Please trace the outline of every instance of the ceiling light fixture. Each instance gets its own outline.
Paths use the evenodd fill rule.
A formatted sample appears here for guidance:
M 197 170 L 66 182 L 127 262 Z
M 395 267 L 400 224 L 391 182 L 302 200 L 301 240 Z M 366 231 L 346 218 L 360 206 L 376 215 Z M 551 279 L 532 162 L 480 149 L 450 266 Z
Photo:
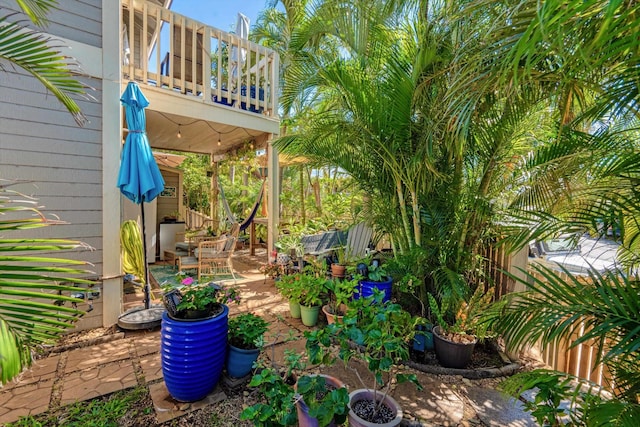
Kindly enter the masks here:
M 219 147 L 221 144 L 221 137 L 219 132 L 219 134 L 217 144 Z
M 182 125 L 178 124 L 178 128 L 177 135 L 176 135 L 179 140 L 182 137 L 180 127 Z

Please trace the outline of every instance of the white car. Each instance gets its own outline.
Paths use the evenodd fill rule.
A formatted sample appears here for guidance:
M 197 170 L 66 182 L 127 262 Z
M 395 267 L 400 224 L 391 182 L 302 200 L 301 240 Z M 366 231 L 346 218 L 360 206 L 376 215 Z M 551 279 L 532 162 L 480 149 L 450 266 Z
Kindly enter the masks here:
M 602 238 L 593 238 L 585 234 L 576 241 L 575 238 L 562 238 L 539 242 L 535 243 L 530 252 L 549 262 L 562 266 L 574 274 L 587 275 L 590 269 L 602 273 L 620 268 L 616 256 L 620 243 Z

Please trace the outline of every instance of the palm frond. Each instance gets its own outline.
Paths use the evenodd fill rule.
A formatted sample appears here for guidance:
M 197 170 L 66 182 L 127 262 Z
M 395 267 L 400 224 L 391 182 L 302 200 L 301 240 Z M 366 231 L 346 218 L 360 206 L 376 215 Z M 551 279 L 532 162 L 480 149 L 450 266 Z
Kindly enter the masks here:
M 72 297 L 72 293 L 85 292 L 86 288 L 78 285 L 92 286 L 94 282 L 86 278 L 94 274 L 89 270 L 81 268 L 86 262 L 48 255 L 55 251 L 67 251 L 85 246 L 78 242 L 62 239 L 26 238 L 11 239 L 3 236 L 0 240 L 0 351 L 3 356 L 0 360 L 0 382 L 5 383 L 20 373 L 31 361 L 31 348 L 39 343 L 50 343 L 70 328 L 85 313 L 73 307 L 65 307 L 64 302 L 77 303 L 84 300 Z M 26 230 L 60 224 L 59 220 L 49 221 L 35 206 L 35 201 L 12 191 L 3 184 L 0 188 L 0 228 L 6 232 Z
M 539 342 L 545 346 L 558 339 L 567 339 L 575 345 L 591 340 L 599 341 L 604 354 L 598 357 L 597 363 L 608 363 L 626 354 L 631 354 L 640 348 L 640 319 L 636 316 L 640 309 L 640 301 L 637 297 L 640 288 L 640 284 L 635 280 L 623 275 L 621 271 L 607 272 L 602 274 L 592 271 L 587 280 L 575 276 L 565 269 L 558 271 L 549 266 L 535 265 L 531 267 L 535 275 L 525 272 L 525 278 L 511 277 L 529 286 L 529 291 L 508 295 L 508 302 L 494 328 L 503 334 L 509 348 L 517 348 L 523 345 L 533 345 Z M 580 329 L 585 331 L 578 337 L 573 337 Z
M 86 86 L 73 77 L 70 68 L 76 66 L 74 62 L 60 53 L 52 44 L 53 40 L 45 35 L 22 27 L 19 23 L 9 22 L 6 17 L 0 17 L 0 57 L 18 66 L 31 74 L 65 106 L 78 124 L 82 125 L 86 122 L 86 118 L 76 103 L 70 96 L 72 94 L 85 95 Z
M 31 20 L 35 24 L 39 26 L 45 26 L 48 22 L 47 15 L 50 11 L 52 9 L 56 7 L 58 2 L 55 0 L 16 0 L 16 2 L 22 10 Z

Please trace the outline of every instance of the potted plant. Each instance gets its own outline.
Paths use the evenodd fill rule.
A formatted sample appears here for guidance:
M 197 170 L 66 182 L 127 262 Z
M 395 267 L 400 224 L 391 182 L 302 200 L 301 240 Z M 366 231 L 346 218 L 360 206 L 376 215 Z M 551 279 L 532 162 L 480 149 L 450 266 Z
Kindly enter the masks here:
M 190 277 L 178 276 L 179 284 L 175 287 L 165 284 L 165 293 L 163 299 L 166 309 L 162 316 L 161 329 L 161 363 L 164 380 L 169 392 L 176 400 L 188 402 L 202 399 L 214 388 L 220 378 L 226 357 L 229 302 L 240 303 L 235 288 L 226 288 L 213 283 L 199 284 Z
M 277 279 L 284 274 L 284 266 L 280 264 L 274 263 L 268 263 L 261 266 L 259 271 L 265 275 L 265 283 L 267 278 L 273 279 Z
M 241 378 L 250 373 L 254 363 L 257 359 L 264 344 L 264 334 L 268 329 L 269 323 L 259 316 L 253 313 L 244 313 L 229 319 L 228 326 L 228 339 L 229 347 L 226 365 L 229 376 L 237 378 Z
M 488 315 L 493 299 L 493 288 L 486 292 L 479 286 L 468 301 L 462 301 L 455 311 L 454 322 L 450 324 L 446 322 L 445 317 L 447 310 L 440 306 L 432 294 L 428 294 L 429 305 L 438 325 L 433 327 L 434 345 L 437 359 L 442 366 L 452 368 L 464 368 L 469 364 L 477 339 L 482 339 L 486 336 L 488 324 L 483 321 L 483 316 Z
M 423 287 L 424 279 L 420 279 L 412 273 L 409 272 L 404 274 L 400 280 L 396 284 L 396 288 L 399 292 L 410 296 L 419 304 L 420 310 L 420 315 L 421 323 L 416 326 L 416 333 L 413 342 L 413 350 L 420 352 L 424 352 L 428 350 L 434 350 L 433 338 L 433 334 L 432 330 L 433 326 L 432 322 L 427 318 L 425 305 L 423 301 L 424 297 L 418 295 L 417 291 L 421 293 L 425 292 Z M 397 258 L 393 260 L 398 264 Z
M 414 318 L 397 304 L 383 301 L 384 294 L 376 289 L 373 296 L 353 301 L 342 322 L 311 332 L 306 332 L 307 341 L 306 346 L 310 362 L 330 364 L 336 360 L 331 348 L 333 341 L 340 347 L 338 355 L 348 369 L 358 370 L 347 363 L 353 358 L 361 358 L 375 380 L 369 385 L 365 384 L 360 373 L 356 372 L 363 385 L 362 389 L 352 391 L 349 396 L 349 426 L 368 426 L 378 424 L 389 426 L 398 425 L 402 419 L 402 408 L 389 394 L 394 377 L 398 383 L 409 381 L 421 389 L 416 376 L 403 371 L 402 362 L 407 360 L 409 356 L 408 341 L 412 340 L 418 320 Z
M 255 426 L 296 425 L 303 427 L 334 426 L 338 424 L 342 425 L 346 419 L 348 408 L 348 393 L 344 384 L 338 378 L 321 374 L 295 375 L 293 371 L 300 372 L 308 367 L 302 360 L 302 354 L 291 351 L 286 351 L 285 356 L 286 371 L 278 371 L 274 366 L 264 367 L 253 376 L 249 386 L 258 387 L 264 397 L 264 400 L 244 409 L 240 419 L 253 421 Z M 296 377 L 295 381 L 288 380 Z
M 301 258 L 304 252 L 304 247 L 302 244 L 302 235 L 298 233 L 291 233 L 287 234 L 282 234 L 274 245 L 278 250 L 278 254 L 276 259 L 278 264 L 286 265 L 291 259 L 297 258 Z
M 298 425 L 301 427 L 313 427 L 342 425 L 346 420 L 348 412 L 349 395 L 345 384 L 337 378 L 324 374 L 312 375 L 304 375 L 299 378 L 295 386 L 296 394 L 296 406 L 298 418 Z
M 298 319 L 301 317 L 300 302 L 302 291 L 302 287 L 300 283 L 302 273 L 296 273 L 294 274 L 285 274 L 281 276 L 279 281 L 276 281 L 275 286 L 283 297 L 288 300 L 291 317 Z
M 334 248 L 334 256 L 332 260 L 331 267 L 331 271 L 332 277 L 337 278 L 344 278 L 346 270 L 348 257 L 347 251 L 347 247 L 343 245 Z
M 310 327 L 316 325 L 318 320 L 320 310 L 323 302 L 323 298 L 325 294 L 327 279 L 309 272 L 300 274 L 300 279 L 296 282 L 300 287 L 300 303 L 301 319 L 303 324 Z
M 329 302 L 321 308 L 327 318 L 327 322 L 331 324 L 337 321 L 340 322 L 342 318 L 346 313 L 347 305 L 351 299 L 358 284 L 359 276 L 358 276 L 344 280 L 334 279 L 326 281 L 325 285 L 329 295 Z
M 358 291 L 354 294 L 354 298 L 367 297 L 373 296 L 375 288 L 384 293 L 382 301 L 384 302 L 389 301 L 391 297 L 392 285 L 393 281 L 391 276 L 387 272 L 385 266 L 378 260 L 373 260 L 369 266 L 363 271 L 365 273 L 363 278 L 359 282 Z M 359 268 L 357 272 L 361 272 Z

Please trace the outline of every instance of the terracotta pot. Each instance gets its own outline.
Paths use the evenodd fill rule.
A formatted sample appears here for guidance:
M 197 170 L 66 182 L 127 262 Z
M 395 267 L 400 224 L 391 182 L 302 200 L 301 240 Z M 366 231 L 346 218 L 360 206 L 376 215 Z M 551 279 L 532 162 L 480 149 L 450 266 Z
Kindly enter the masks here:
M 327 323 L 330 324 L 338 323 L 342 323 L 342 319 L 344 316 L 331 313 L 328 305 L 323 305 L 322 310 L 325 315 L 327 319 Z M 346 312 L 346 306 L 343 304 L 341 304 L 342 309 L 341 307 L 342 312 Z
M 350 427 L 389 427 L 398 426 L 402 422 L 403 414 L 402 408 L 394 399 L 379 392 L 375 394 L 374 390 L 366 389 L 357 389 L 349 394 L 350 399 L 349 403 L 350 409 L 348 417 Z M 384 397 L 383 403 L 395 414 L 393 421 L 385 423 L 373 423 L 360 418 L 353 410 L 354 405 L 358 402 L 363 400 L 367 400 L 379 402 Z
M 433 337 L 436 356 L 440 364 L 444 367 L 462 369 L 467 367 L 471 360 L 471 357 L 477 340 L 472 343 L 459 343 L 451 341 L 443 337 L 439 326 L 433 326 Z
M 346 267 L 347 266 L 337 264 L 333 263 L 335 264 L 331 264 L 331 272 L 333 277 L 336 278 L 341 278 L 345 277 Z

